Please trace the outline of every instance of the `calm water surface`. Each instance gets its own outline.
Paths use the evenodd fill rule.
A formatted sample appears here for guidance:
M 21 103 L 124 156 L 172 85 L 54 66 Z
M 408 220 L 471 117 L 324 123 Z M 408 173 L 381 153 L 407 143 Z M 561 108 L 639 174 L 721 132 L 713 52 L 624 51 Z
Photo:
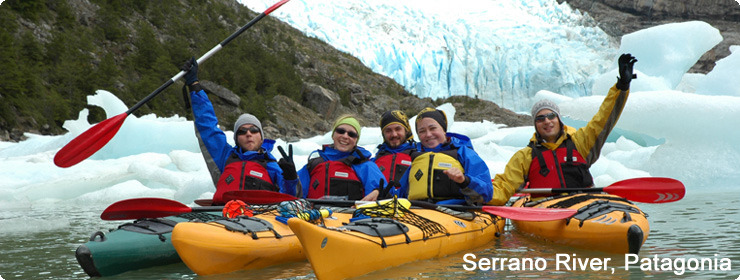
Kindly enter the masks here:
M 625 270 L 624 256 L 556 246 L 521 235 L 511 228 L 497 240 L 472 252 L 479 258 L 545 258 L 548 262 L 548 268 L 543 271 L 534 270 L 514 271 L 465 271 L 464 252 L 438 259 L 419 261 L 365 275 L 359 279 L 406 278 L 483 279 L 496 278 L 575 279 L 739 279 L 740 269 L 740 187 L 726 187 L 704 192 L 689 192 L 682 201 L 665 204 L 638 204 L 649 216 L 651 227 L 650 235 L 638 257 L 643 258 L 668 258 L 672 260 L 696 258 L 715 258 L 721 263 L 721 258 L 730 258 L 732 271 L 711 270 L 697 271 L 686 270 L 682 275 L 676 275 L 673 271 L 642 271 L 639 266 L 633 265 Z M 0 206 L 0 276 L 4 279 L 89 279 L 78 265 L 74 256 L 75 249 L 86 241 L 93 231 L 111 229 L 122 223 L 101 221 L 98 216 L 107 205 L 84 206 L 37 202 L 30 206 Z M 308 261 L 259 270 L 204 277 L 200 277 L 191 272 L 184 264 L 178 264 L 129 272 L 104 279 L 215 279 L 315 279 Z M 579 258 L 610 258 L 608 271 L 555 271 L 555 254 L 574 254 Z

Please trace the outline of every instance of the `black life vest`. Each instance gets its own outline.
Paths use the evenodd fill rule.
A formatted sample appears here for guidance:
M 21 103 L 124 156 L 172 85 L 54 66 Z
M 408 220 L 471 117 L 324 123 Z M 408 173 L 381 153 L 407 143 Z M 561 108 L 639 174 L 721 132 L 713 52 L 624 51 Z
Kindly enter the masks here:
M 532 150 L 532 160 L 527 178 L 528 184 L 528 188 L 585 188 L 593 186 L 593 179 L 590 173 L 588 163 L 576 149 L 576 147 L 569 134 L 566 139 L 556 150 L 550 150 L 535 141 L 530 142 L 529 146 Z M 544 195 L 532 195 L 535 197 Z
M 359 200 L 363 198 L 365 194 L 363 184 L 352 167 L 353 164 L 359 164 L 368 160 L 367 158 L 357 158 L 353 156 L 334 161 L 329 161 L 325 160 L 321 157 L 310 159 L 307 164 L 307 169 L 310 175 L 310 184 L 306 197 L 314 199 L 326 196 L 342 196 L 349 200 Z
M 411 153 L 415 149 L 409 149 L 396 153 L 392 153 L 388 151 L 383 151 L 379 152 L 376 156 L 375 162 L 385 177 L 386 182 L 398 182 L 403 175 L 410 166 L 412 162 Z
M 465 171 L 458 159 L 457 147 L 449 150 L 438 152 L 415 152 L 411 153 L 412 163 L 409 173 L 409 189 L 408 198 L 412 200 L 418 200 L 439 201 L 443 200 L 465 198 L 460 189 L 460 185 L 452 180 L 442 172 L 454 166 L 464 172 Z
M 271 160 L 266 157 L 262 159 L 243 161 L 237 155 L 232 154 L 227 160 L 224 170 L 219 178 L 216 192 L 213 197 L 214 203 L 224 204 L 225 202 L 222 197 L 225 192 L 237 190 L 265 190 L 278 192 L 281 190 L 272 182 L 267 169 L 267 163 L 275 160 Z

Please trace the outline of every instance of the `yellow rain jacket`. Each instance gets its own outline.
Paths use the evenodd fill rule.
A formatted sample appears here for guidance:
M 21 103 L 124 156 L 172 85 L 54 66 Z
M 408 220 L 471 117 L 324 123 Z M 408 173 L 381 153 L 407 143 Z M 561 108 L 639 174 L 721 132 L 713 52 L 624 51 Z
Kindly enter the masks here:
M 585 127 L 577 129 L 563 125 L 565 134 L 570 134 L 578 152 L 583 156 L 589 166 L 598 159 L 601 149 L 609 134 L 616 124 L 623 110 L 630 91 L 622 91 L 613 86 L 609 91 L 598 111 Z M 493 183 L 494 190 L 492 200 L 487 204 L 494 205 L 504 205 L 524 182 L 526 176 L 529 172 L 532 160 L 532 149 L 528 146 L 516 152 L 508 162 L 503 173 L 495 176 Z M 557 149 L 567 137 L 564 133 L 555 143 L 540 143 L 551 151 Z M 536 132 L 530 141 L 537 141 Z

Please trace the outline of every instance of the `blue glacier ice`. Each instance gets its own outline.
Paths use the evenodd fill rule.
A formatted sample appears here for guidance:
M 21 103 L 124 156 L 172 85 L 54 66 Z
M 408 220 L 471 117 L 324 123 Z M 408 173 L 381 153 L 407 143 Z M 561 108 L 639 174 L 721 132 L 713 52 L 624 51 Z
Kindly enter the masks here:
M 286 22 L 309 36 L 315 37 L 357 57 L 374 71 L 394 79 L 412 93 L 420 97 L 442 98 L 455 95 L 462 95 L 494 101 L 501 106 L 524 112 L 532 103 L 531 99 L 538 90 L 548 90 L 572 97 L 591 95 L 593 75 L 606 71 L 616 57 L 618 45 L 597 26 L 592 18 L 553 0 L 525 1 L 501 1 L 479 0 L 463 2 L 438 0 L 420 1 L 416 0 L 406 1 L 376 0 L 371 1 L 293 0 L 271 14 Z M 262 11 L 273 4 L 271 0 L 249 0 L 241 2 L 255 11 Z

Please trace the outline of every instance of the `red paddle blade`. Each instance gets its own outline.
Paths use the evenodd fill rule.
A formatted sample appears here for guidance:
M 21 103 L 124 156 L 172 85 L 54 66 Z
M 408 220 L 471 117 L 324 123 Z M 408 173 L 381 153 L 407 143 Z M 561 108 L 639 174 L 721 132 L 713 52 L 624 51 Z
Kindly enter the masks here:
M 681 200 L 685 195 L 685 187 L 680 181 L 671 178 L 655 177 L 645 177 L 643 178 L 637 178 L 622 180 L 604 188 L 604 192 L 620 196 L 632 201 L 647 203 L 667 203 Z
M 286 194 L 277 192 L 262 190 L 240 190 L 236 191 L 228 191 L 223 194 L 223 199 L 227 201 L 237 199 L 242 201 L 248 204 L 273 204 L 285 201 L 297 200 L 298 198 L 291 195 Z
M 488 213 L 501 217 L 513 220 L 526 221 L 549 221 L 569 218 L 577 213 L 577 209 L 558 209 L 540 208 L 518 207 L 492 206 L 483 206 L 482 210 Z
M 282 0 L 277 3 L 273 4 L 273 5 L 263 12 L 263 14 L 268 15 L 273 11 L 280 7 L 281 6 L 291 0 Z
M 192 212 L 191 208 L 179 202 L 172 200 L 160 198 L 134 198 L 115 202 L 105 209 L 101 215 L 101 219 L 106 220 L 122 220 L 146 218 L 154 218 L 172 216 Z
M 108 143 L 115 135 L 128 115 L 127 113 L 123 113 L 100 122 L 72 140 L 59 151 L 55 154 L 54 161 L 55 165 L 65 168 L 76 164 L 87 158 L 96 152 Z

